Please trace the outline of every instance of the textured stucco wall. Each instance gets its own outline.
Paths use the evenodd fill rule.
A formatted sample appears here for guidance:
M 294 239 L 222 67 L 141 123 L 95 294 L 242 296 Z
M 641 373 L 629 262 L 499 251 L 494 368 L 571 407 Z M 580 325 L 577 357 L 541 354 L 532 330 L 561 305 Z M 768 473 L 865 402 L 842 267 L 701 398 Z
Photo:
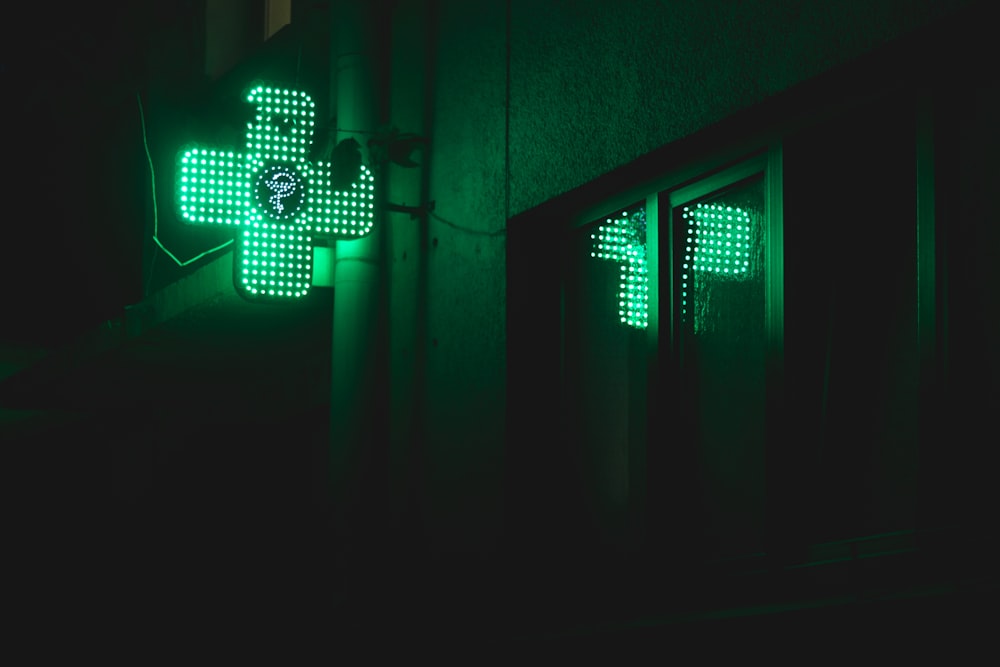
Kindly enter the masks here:
M 599 0 L 511 0 L 511 98 L 510 102 L 511 214 L 517 214 L 694 132 L 931 21 L 966 3 L 954 0 L 872 0 L 825 2 L 814 0 L 636 0 L 624 3 Z

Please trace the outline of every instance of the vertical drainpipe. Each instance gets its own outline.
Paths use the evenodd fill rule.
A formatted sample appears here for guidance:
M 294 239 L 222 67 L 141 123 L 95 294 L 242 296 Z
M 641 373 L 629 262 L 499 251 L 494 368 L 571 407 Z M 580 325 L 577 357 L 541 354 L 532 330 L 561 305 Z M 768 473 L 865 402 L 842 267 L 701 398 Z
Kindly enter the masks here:
M 387 416 L 383 411 L 387 402 L 380 399 L 387 386 L 382 371 L 386 355 L 382 349 L 385 336 L 383 261 L 384 234 L 379 192 L 384 190 L 383 172 L 369 162 L 365 145 L 376 125 L 375 53 L 374 20 L 369 3 L 362 0 L 342 0 L 335 3 L 332 16 L 336 47 L 335 63 L 337 88 L 336 101 L 337 142 L 353 137 L 362 148 L 362 160 L 371 167 L 375 176 L 376 210 L 373 231 L 361 239 L 337 242 L 335 250 L 332 343 L 330 448 L 331 482 L 336 548 L 342 555 L 364 557 L 369 541 L 364 530 L 374 520 L 372 500 L 378 500 L 380 492 L 379 475 Z

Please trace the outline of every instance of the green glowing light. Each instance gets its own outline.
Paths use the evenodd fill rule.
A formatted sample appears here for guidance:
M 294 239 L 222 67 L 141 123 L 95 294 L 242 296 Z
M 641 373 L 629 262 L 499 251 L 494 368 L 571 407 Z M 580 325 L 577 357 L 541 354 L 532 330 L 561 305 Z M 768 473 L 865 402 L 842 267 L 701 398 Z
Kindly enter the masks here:
M 710 272 L 722 277 L 740 279 L 744 277 L 749 267 L 748 247 L 750 242 L 749 233 L 750 222 L 748 213 L 739 208 L 716 204 L 698 204 L 694 210 L 686 207 L 683 216 L 688 223 L 684 270 L 689 268 L 688 261 L 693 270 Z
M 682 295 L 681 308 L 682 315 L 686 317 L 688 310 L 687 292 L 698 289 L 697 282 L 704 286 L 707 281 L 744 281 L 750 278 L 753 268 L 753 253 L 760 240 L 755 233 L 754 221 L 748 210 L 719 203 L 699 203 L 684 207 L 681 216 L 686 222 L 683 259 L 680 266 L 681 290 Z
M 306 296 L 312 284 L 313 239 L 358 239 L 370 233 L 374 222 L 374 179 L 369 169 L 362 164 L 357 180 L 345 191 L 332 190 L 330 164 L 306 160 L 315 129 L 315 104 L 308 94 L 294 89 L 256 85 L 247 92 L 246 102 L 258 105 L 254 123 L 248 124 L 245 153 L 193 146 L 178 153 L 176 201 L 180 216 L 189 223 L 240 226 L 234 267 L 236 289 L 252 300 L 287 300 Z
M 600 259 L 610 260 L 618 263 L 621 271 L 618 298 L 619 317 L 622 323 L 634 328 L 645 329 L 648 323 L 648 281 L 646 255 L 646 219 L 644 210 L 639 210 L 631 213 L 623 212 L 621 218 L 608 218 L 605 225 L 599 226 L 597 233 L 591 235 L 593 242 L 591 256 Z

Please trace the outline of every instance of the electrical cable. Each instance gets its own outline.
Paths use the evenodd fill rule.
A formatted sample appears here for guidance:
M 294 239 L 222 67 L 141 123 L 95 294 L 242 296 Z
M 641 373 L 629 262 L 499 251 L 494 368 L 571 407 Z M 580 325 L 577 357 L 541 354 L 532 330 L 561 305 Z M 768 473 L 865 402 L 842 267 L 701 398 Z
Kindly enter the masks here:
M 155 175 L 154 167 L 149 148 L 143 107 L 140 93 L 136 95 L 140 115 L 143 143 L 150 171 L 154 229 L 152 238 L 158 247 L 180 267 L 186 266 L 208 255 L 218 251 L 232 244 L 234 240 L 229 240 L 222 244 L 199 254 L 185 261 L 181 261 L 169 250 L 163 244 L 158 237 L 158 206 L 156 194 Z
M 456 224 L 443 218 L 432 211 L 427 213 L 433 218 L 449 227 L 469 234 L 493 237 L 505 235 L 507 230 L 503 228 L 491 231 L 486 231 L 473 229 Z

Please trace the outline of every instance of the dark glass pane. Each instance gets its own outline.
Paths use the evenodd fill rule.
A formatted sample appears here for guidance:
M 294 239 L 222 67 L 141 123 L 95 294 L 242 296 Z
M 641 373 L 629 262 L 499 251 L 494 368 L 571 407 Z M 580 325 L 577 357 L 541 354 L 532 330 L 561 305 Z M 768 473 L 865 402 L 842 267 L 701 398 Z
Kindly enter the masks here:
M 586 532 L 603 536 L 610 545 L 618 541 L 625 526 L 630 490 L 630 458 L 638 420 L 642 418 L 636 406 L 644 400 L 645 372 L 642 360 L 645 339 L 646 285 L 645 260 L 645 203 L 641 203 L 576 230 L 571 243 L 564 308 L 565 336 L 566 426 L 574 450 Z
M 700 521 L 708 557 L 730 557 L 757 552 L 762 548 L 765 387 L 764 288 L 764 237 L 766 226 L 763 177 L 752 178 L 705 197 L 673 207 L 677 301 L 680 305 L 679 347 L 680 351 L 682 410 L 687 413 L 689 446 L 697 449 L 693 505 L 701 510 Z
M 868 105 L 787 137 L 784 145 L 785 327 L 789 438 L 776 462 L 774 477 L 788 480 L 790 490 L 783 502 L 801 507 L 794 530 L 821 540 L 913 527 L 915 506 L 917 396 L 915 127 L 913 105 L 884 102 Z

